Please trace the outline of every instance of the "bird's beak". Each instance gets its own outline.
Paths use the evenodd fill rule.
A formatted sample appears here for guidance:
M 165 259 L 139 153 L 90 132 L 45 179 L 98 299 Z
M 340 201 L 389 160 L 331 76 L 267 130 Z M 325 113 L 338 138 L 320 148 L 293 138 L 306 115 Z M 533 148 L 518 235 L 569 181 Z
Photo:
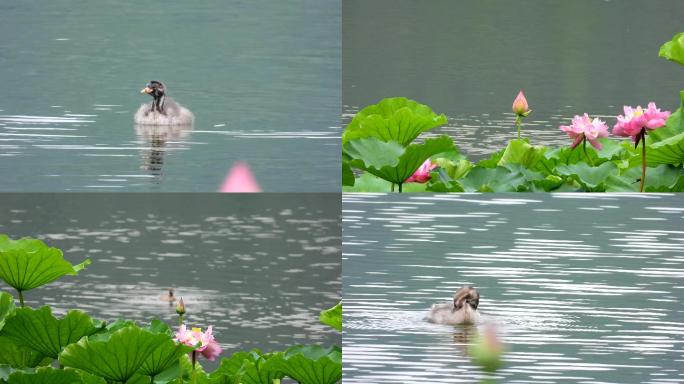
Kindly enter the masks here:
M 146 88 L 142 89 L 140 93 L 146 93 L 148 94 L 154 91 L 149 87 L 144 87 Z

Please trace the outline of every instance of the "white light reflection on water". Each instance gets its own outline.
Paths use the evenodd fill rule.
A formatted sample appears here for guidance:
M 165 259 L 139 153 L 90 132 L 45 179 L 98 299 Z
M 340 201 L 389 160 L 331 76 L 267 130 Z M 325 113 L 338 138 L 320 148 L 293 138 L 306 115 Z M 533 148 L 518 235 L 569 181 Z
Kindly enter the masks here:
M 681 307 L 684 271 L 684 213 L 678 195 L 590 194 L 479 195 L 475 194 L 415 195 L 344 194 L 343 199 L 343 263 L 345 308 L 344 383 L 392 383 L 425 382 L 443 383 L 478 382 L 484 377 L 465 352 L 477 329 L 436 325 L 422 321 L 431 303 L 448 301 L 455 290 L 469 283 L 480 289 L 480 310 L 486 319 L 500 323 L 503 341 L 509 345 L 505 368 L 496 373 L 500 382 L 535 383 L 577 382 L 584 383 L 659 383 L 680 381 L 684 349 L 684 322 Z

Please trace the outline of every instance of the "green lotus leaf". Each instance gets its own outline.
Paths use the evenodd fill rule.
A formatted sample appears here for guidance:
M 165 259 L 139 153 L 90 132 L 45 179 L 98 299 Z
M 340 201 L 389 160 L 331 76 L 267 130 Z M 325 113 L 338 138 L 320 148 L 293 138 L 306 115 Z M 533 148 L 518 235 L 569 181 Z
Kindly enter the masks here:
M 528 189 L 527 182 L 524 174 L 517 172 L 505 167 L 487 168 L 476 166 L 470 171 L 466 177 L 460 180 L 466 192 L 509 192 L 524 191 Z
M 223 358 L 218 369 L 210 375 L 210 383 L 215 384 L 231 384 L 235 383 L 248 384 L 272 384 L 276 380 L 280 380 L 285 375 L 276 368 L 276 360 L 281 359 L 282 353 L 261 354 L 257 349 L 250 352 L 239 352 L 235 353 L 229 358 Z
M 219 384 L 238 383 L 243 372 L 242 369 L 245 361 L 253 361 L 259 358 L 261 354 L 254 352 L 238 352 L 234 353 L 228 358 L 221 358 L 219 367 L 209 375 L 210 381 L 213 384 Z
M 333 384 L 339 382 L 342 377 L 342 352 L 340 348 L 336 346 L 326 348 L 315 346 L 298 346 L 292 347 L 286 350 L 280 359 L 273 360 L 278 369 L 301 384 Z
M 17 240 L 11 240 L 5 235 L 0 235 L 0 278 L 19 292 L 26 291 L 49 283 L 65 275 L 75 275 L 92 262 L 88 259 L 78 265 L 72 265 L 64 259 L 61 250 L 48 246 L 40 240 L 36 239 L 24 238 Z
M 366 172 L 362 174 L 357 178 L 353 187 L 342 187 L 343 192 L 387 192 L 394 191 L 394 185 L 388 181 L 382 179 Z M 407 183 L 403 185 L 403 192 L 425 192 L 427 184 L 415 183 Z
M 684 112 L 684 91 L 680 91 L 680 107 L 674 112 L 671 115 L 666 122 L 665 126 L 648 132 L 647 140 L 647 144 L 652 145 L 656 143 L 678 135 L 684 132 L 684 119 L 682 119 L 682 115 Z
M 435 155 L 430 159 L 435 163 L 436 163 L 441 170 L 452 180 L 456 180 L 461 178 L 467 174 L 474 165 L 456 150 Z
M 599 152 L 589 144 L 586 149 L 586 154 L 580 146 L 574 149 L 567 147 L 562 147 L 549 150 L 545 152 L 543 157 L 536 164 L 533 168 L 536 171 L 542 172 L 548 175 L 556 174 L 555 168 L 560 165 L 566 165 L 575 164 L 583 162 L 597 166 L 607 161 L 617 161 L 622 159 L 626 159 L 634 155 L 629 150 L 629 146 L 624 146 L 625 140 L 617 141 L 606 138 L 598 139 L 602 143 L 603 147 Z
M 613 162 L 605 162 L 596 167 L 592 167 L 585 163 L 579 163 L 568 165 L 561 165 L 556 168 L 558 174 L 572 178 L 588 191 L 597 192 L 605 191 L 606 187 L 606 179 L 612 175 L 617 175 L 618 171 L 618 167 Z
M 0 331 L 4 326 L 6 318 L 13 316 L 15 312 L 15 305 L 13 296 L 5 292 L 0 292 Z
M 684 164 L 684 132 L 653 144 L 647 147 L 647 151 L 646 158 L 648 166 L 655 166 L 661 164 L 666 164 L 679 165 Z M 639 164 L 641 161 L 641 153 L 638 154 Z
M 75 370 L 79 375 L 81 378 L 83 384 L 107 384 L 104 378 L 94 375 L 91 374 L 81 370 Z M 73 370 L 70 368 L 65 368 L 68 370 Z M 147 383 L 145 384 L 149 384 L 149 379 Z M 129 384 L 131 383 L 126 383 Z
M 647 167 L 646 174 L 646 182 L 644 187 L 644 191 L 649 192 L 681 192 L 684 187 L 684 169 L 663 164 L 656 167 Z M 611 175 L 607 180 L 606 192 L 636 192 L 639 190 L 641 174 L 642 174 L 641 166 L 637 166 L 629 169 L 619 175 Z
M 42 367 L 31 373 L 17 371 L 11 374 L 7 380 L 7 384 L 79 384 L 84 382 L 81 377 L 75 370 L 68 370 L 58 369 L 51 367 Z
M 496 168 L 503 155 L 506 149 L 502 149 L 502 150 L 492 153 L 492 154 L 488 159 L 484 159 L 477 162 L 476 165 L 482 168 Z
M 399 163 L 399 158 L 405 153 L 405 148 L 400 144 L 394 141 L 390 141 L 386 142 L 374 137 L 358 139 L 348 141 L 343 147 L 345 152 L 353 161 L 352 165 L 354 165 L 364 169 L 372 167 L 378 169 L 386 166 L 393 167 Z
M 674 36 L 671 41 L 669 41 L 662 45 L 659 51 L 659 56 L 678 63 L 684 65 L 684 31 L 675 35 Z
M 333 307 L 329 309 L 325 310 L 320 313 L 320 319 L 321 323 L 328 325 L 337 330 L 340 331 L 342 330 L 342 303 L 341 301 Z
M 163 334 L 156 334 L 138 327 L 130 326 L 114 332 L 107 341 L 92 341 L 87 337 L 82 338 L 78 343 L 67 346 L 59 356 L 59 362 L 64 366 L 76 368 L 104 378 L 109 381 L 126 382 L 136 374 L 148 357 L 152 355 L 170 336 Z
M 430 174 L 431 178 L 427 185 L 427 190 L 431 192 L 447 193 L 448 192 L 464 192 L 464 188 L 458 181 L 453 179 L 448 173 L 445 168 L 440 167 L 433 170 Z M 468 170 L 471 169 L 469 165 Z
M 441 137 L 427 139 L 421 144 L 412 144 L 405 148 L 405 152 L 399 157 L 399 161 L 396 166 L 385 166 L 379 169 L 374 167 L 366 167 L 363 162 L 356 160 L 352 161 L 353 166 L 357 167 L 388 181 L 399 185 L 401 192 L 401 187 L 405 180 L 411 176 L 424 162 L 432 156 L 439 153 L 455 150 L 453 143 L 450 137 L 446 135 L 439 136 Z
M 529 168 L 534 167 L 537 162 L 542 158 L 546 148 L 542 146 L 532 146 L 527 139 L 521 139 L 519 140 L 510 140 L 502 156 L 497 165 L 500 166 L 504 166 L 508 164 L 520 164 Z
M 245 361 L 242 368 L 243 372 L 244 372 L 241 378 L 241 384 L 273 384 L 274 382 L 278 382 L 285 376 L 284 373 L 278 370 L 278 364 L 281 358 L 282 360 L 281 353 L 280 353 L 269 356 L 268 358 L 262 356 L 261 358 L 254 361 Z
M 154 377 L 178 364 L 180 357 L 192 351 L 193 348 L 183 344 L 179 344 L 175 342 L 170 337 L 161 343 L 157 349 L 153 351 L 143 363 L 139 371 L 142 375 Z
M 564 178 L 554 175 L 548 175 L 544 178 L 539 180 L 533 180 L 533 185 L 532 192 L 567 192 L 576 191 L 577 188 L 566 183 Z M 559 189 L 564 188 L 561 190 Z
M 38 366 L 46 365 L 53 361 L 50 357 L 47 358 L 42 354 L 32 349 L 18 343 L 4 336 L 0 336 L 0 364 L 5 364 L 15 368 L 32 368 Z
M 53 316 L 50 308 L 46 306 L 36 310 L 29 308 L 18 308 L 14 316 L 8 319 L 3 330 L 3 335 L 19 344 L 24 345 L 46 356 L 56 359 L 61 351 L 68 345 L 76 342 L 83 337 L 91 335 L 104 327 L 103 323 L 93 319 L 83 312 L 76 310 L 69 311 L 63 319 L 58 319 Z
M 436 127 L 446 124 L 448 121 L 445 115 L 436 115 L 430 107 L 409 99 L 400 97 L 384 99 L 377 104 L 368 106 L 358 112 L 350 123 L 345 129 L 342 139 L 343 145 L 351 140 L 370 137 L 374 137 L 384 141 L 396 141 L 404 147 L 408 145 L 422 133 Z
M 354 186 L 355 178 L 354 174 L 348 160 L 344 159 L 342 161 L 342 186 Z

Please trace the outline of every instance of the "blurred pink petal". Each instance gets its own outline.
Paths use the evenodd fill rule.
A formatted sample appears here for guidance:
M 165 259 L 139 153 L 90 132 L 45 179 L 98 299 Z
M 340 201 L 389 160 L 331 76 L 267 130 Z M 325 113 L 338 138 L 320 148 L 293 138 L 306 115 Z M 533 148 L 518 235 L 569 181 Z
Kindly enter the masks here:
M 427 159 L 409 178 L 404 181 L 407 183 L 415 182 L 418 183 L 425 183 L 431 179 L 430 173 L 433 169 L 437 167 L 437 163 L 432 163 L 430 159 Z
M 245 162 L 236 162 L 231 168 L 226 178 L 219 191 L 221 192 L 236 193 L 244 192 L 248 193 L 255 192 L 261 192 L 260 186 L 254 177 L 247 163 Z

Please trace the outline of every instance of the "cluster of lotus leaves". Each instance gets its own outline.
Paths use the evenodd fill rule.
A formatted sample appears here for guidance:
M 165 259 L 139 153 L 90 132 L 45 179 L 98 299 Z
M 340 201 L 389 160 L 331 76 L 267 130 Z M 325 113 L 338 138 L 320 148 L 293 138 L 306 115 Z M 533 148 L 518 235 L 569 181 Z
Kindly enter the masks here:
M 429 159 L 438 165 L 431 173 L 430 181 L 425 184 L 412 183 L 404 185 L 403 191 L 414 192 L 567 192 L 581 191 L 594 192 L 633 192 L 638 190 L 642 160 L 641 147 L 637 150 L 631 140 L 599 139 L 604 147 L 599 151 L 588 145 L 585 153 L 580 146 L 574 150 L 569 147 L 551 148 L 531 144 L 528 139 L 512 139 L 504 149 L 493 153 L 488 159 L 472 162 L 459 153 L 451 138 L 446 135 L 431 137 L 421 134 L 448 122 L 446 117 L 435 113 L 427 106 L 405 98 L 389 98 L 362 109 L 345 129 L 342 139 L 342 182 L 344 191 L 367 192 L 389 192 L 395 184 L 401 184 L 416 171 L 425 160 Z M 668 119 L 665 126 L 649 132 L 647 138 L 646 175 L 645 192 L 684 192 L 684 90 L 680 94 L 680 106 Z M 679 33 L 661 47 L 659 56 L 684 65 L 684 33 Z

